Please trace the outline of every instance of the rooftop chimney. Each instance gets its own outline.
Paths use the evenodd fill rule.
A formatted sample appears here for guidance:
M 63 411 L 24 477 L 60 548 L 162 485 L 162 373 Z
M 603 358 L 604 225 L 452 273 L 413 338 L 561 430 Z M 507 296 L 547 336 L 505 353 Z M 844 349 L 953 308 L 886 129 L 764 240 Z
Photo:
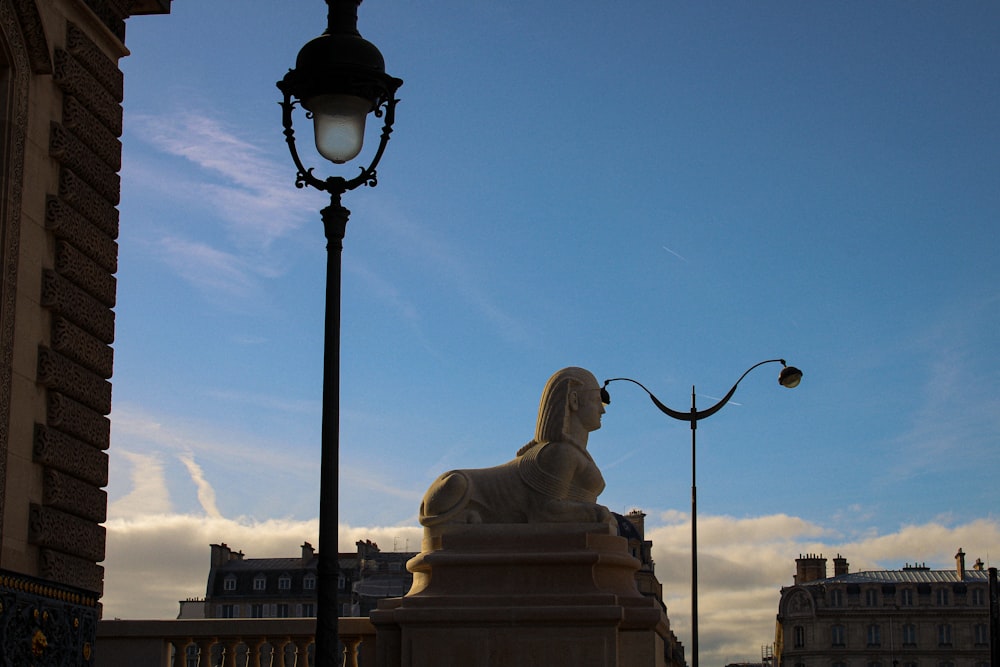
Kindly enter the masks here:
M 982 571 L 986 570 L 985 565 L 981 559 L 977 558 L 976 562 L 973 567 L 974 567 L 974 570 L 978 571 Z
M 955 556 L 956 562 L 956 568 L 957 574 L 959 581 L 964 581 L 965 577 L 965 554 L 961 546 Z
M 827 559 L 821 555 L 811 554 L 804 556 L 800 555 L 796 560 L 796 574 L 793 582 L 797 585 L 804 584 L 816 580 L 826 578 L 826 565 Z
M 229 562 L 232 556 L 231 550 L 225 542 L 220 544 L 211 544 L 211 567 L 219 567 Z
M 640 540 L 644 540 L 644 519 L 646 515 L 645 513 L 638 509 L 631 510 L 626 518 L 631 522 L 638 532 Z
M 834 577 L 845 575 L 849 573 L 849 565 L 847 559 L 839 554 L 833 559 L 834 565 Z
M 303 566 L 307 565 L 313 558 L 315 554 L 315 550 L 309 542 L 304 542 L 301 548 L 301 557 Z

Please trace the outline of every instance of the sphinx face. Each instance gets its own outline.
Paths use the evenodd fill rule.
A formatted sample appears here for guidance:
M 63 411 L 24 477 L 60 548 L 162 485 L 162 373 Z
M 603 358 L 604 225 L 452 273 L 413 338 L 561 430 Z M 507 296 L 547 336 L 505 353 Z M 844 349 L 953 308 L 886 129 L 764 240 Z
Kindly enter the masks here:
M 601 426 L 601 418 L 605 411 L 604 405 L 601 399 L 600 389 L 595 380 L 592 387 L 589 386 L 583 389 L 577 391 L 577 401 L 576 416 L 580 423 L 588 432 L 598 430 Z

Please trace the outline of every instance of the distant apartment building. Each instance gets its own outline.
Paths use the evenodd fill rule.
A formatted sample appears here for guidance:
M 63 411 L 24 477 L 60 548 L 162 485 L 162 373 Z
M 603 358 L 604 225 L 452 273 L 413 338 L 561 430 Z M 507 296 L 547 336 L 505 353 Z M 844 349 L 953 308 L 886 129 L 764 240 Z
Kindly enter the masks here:
M 211 545 L 211 561 L 205 600 L 189 599 L 180 602 L 179 618 L 260 618 L 311 617 L 316 615 L 318 554 L 307 541 L 302 545 L 299 557 L 273 558 L 249 558 L 224 543 Z M 343 617 L 367 617 L 382 598 L 403 597 L 411 587 L 412 575 L 406 568 L 407 561 L 416 556 L 415 552 L 382 552 L 374 542 L 367 540 L 356 542 L 356 552 L 338 553 L 340 571 L 338 585 L 339 615 Z M 627 539 L 629 552 L 640 563 L 635 575 L 637 589 L 643 595 L 655 599 L 666 613 L 661 584 L 655 574 L 655 564 L 651 556 L 652 542 L 644 538 L 644 513 L 634 509 L 626 516 L 615 514 L 619 535 Z M 686 667 L 683 645 L 670 630 L 664 649 L 667 667 Z
M 275 618 L 316 616 L 318 555 L 307 541 L 302 545 L 299 557 L 271 558 L 247 558 L 224 543 L 211 545 L 211 563 L 204 601 L 186 600 L 181 602 L 180 617 L 191 618 L 202 614 L 207 618 Z M 339 611 L 341 616 L 366 616 L 381 598 L 402 596 L 408 591 L 413 578 L 404 565 L 415 553 L 383 552 L 371 541 L 358 541 L 356 553 L 338 553 L 340 565 L 338 592 Z
M 795 584 L 781 589 L 776 631 L 775 656 L 778 667 L 990 667 L 990 617 L 988 573 L 979 559 L 971 569 L 966 569 L 965 553 L 959 549 L 954 570 L 933 570 L 923 565 L 909 564 L 898 570 L 879 570 L 850 573 L 847 559 L 839 555 L 834 560 L 834 576 L 827 578 L 827 560 L 821 555 L 800 556 L 796 561 Z
M 618 526 L 619 535 L 627 539 L 631 555 L 638 560 L 640 565 L 635 574 L 636 584 L 639 592 L 644 596 L 654 598 L 667 615 L 667 607 L 663 601 L 662 586 L 655 574 L 655 563 L 652 558 L 652 541 L 645 539 L 644 528 L 645 513 L 635 508 L 624 516 L 614 513 Z M 664 658 L 667 667 L 686 667 L 684 646 L 670 629 L 664 648 L 665 653 Z

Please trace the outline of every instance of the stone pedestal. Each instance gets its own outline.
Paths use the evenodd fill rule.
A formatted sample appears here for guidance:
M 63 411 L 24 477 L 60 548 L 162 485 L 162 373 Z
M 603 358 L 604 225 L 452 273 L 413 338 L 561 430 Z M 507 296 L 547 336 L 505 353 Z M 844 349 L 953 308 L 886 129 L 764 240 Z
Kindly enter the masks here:
M 426 529 L 421 553 L 407 564 L 415 579 L 407 596 L 383 601 L 371 616 L 377 635 L 377 663 L 379 667 L 427 667 L 445 665 L 468 667 L 532 666 L 543 667 L 659 667 L 664 664 L 664 639 L 669 631 L 666 616 L 658 602 L 639 593 L 633 576 L 640 563 L 629 554 L 626 539 L 617 536 L 608 524 L 507 524 L 445 526 Z

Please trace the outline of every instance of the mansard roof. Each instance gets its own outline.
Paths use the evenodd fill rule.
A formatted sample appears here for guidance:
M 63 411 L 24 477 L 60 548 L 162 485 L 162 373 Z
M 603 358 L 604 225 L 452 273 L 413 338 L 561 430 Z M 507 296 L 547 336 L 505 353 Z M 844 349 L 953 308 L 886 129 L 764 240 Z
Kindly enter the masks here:
M 304 565 L 301 558 L 260 558 L 256 559 L 233 559 L 216 568 L 221 571 L 231 572 L 252 570 L 253 571 L 291 571 L 305 569 L 316 569 L 318 559 L 314 558 Z
M 957 570 L 953 569 L 945 570 L 933 570 L 926 568 L 905 568 L 901 570 L 879 570 L 855 572 L 828 578 L 813 580 L 802 585 L 807 586 L 834 584 L 873 584 L 931 583 L 988 582 L 988 573 L 984 570 L 966 570 L 964 579 L 959 579 Z

